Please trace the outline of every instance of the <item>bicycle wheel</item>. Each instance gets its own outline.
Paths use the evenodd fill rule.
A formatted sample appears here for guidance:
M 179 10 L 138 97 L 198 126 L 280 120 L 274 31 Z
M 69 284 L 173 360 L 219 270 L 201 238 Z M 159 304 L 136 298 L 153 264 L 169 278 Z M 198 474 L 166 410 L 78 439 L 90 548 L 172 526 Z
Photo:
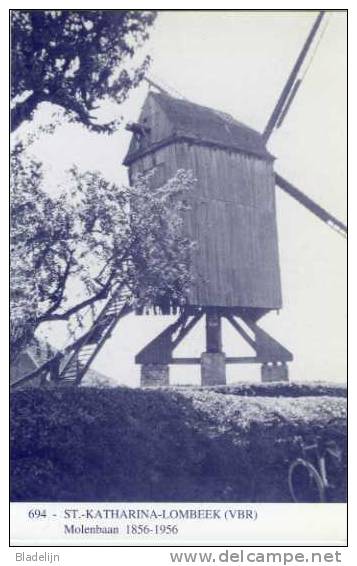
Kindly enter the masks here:
M 293 500 L 298 503 L 323 502 L 325 501 L 325 491 L 322 479 L 314 466 L 309 462 L 298 457 L 298 459 L 290 465 L 288 476 L 288 480 L 290 492 Z

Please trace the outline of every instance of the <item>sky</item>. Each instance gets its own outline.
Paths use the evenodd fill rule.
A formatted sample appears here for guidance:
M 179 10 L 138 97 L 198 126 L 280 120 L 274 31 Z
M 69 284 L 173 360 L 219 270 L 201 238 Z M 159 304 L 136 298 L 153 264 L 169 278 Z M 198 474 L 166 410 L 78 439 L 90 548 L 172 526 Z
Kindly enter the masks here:
M 262 131 L 316 16 L 316 12 L 210 11 L 160 12 L 144 50 L 153 57 L 149 75 L 165 88 L 172 89 L 191 101 L 229 113 L 241 122 Z M 278 315 L 272 311 L 259 324 L 295 354 L 290 366 L 291 380 L 323 380 L 344 382 L 346 378 L 346 240 L 325 225 L 290 197 L 277 189 L 277 208 L 281 273 L 283 292 L 283 308 Z M 346 13 L 330 12 L 325 20 L 327 24 L 298 94 L 282 127 L 274 132 L 268 146 L 276 158 L 275 169 L 339 219 L 346 223 Z M 63 124 L 50 136 L 43 136 L 34 147 L 34 154 L 43 161 L 48 189 L 53 192 L 64 177 L 64 173 L 74 162 L 82 169 L 97 169 L 114 182 L 127 183 L 127 173 L 122 164 L 131 135 L 122 128 L 112 136 L 94 134 L 77 125 Z M 134 355 L 173 319 L 169 317 L 139 317 L 131 315 L 122 321 L 93 364 L 93 368 L 109 376 L 119 384 L 134 386 L 139 385 L 139 367 L 134 364 Z M 143 83 L 121 107 L 106 106 L 101 109 L 102 116 L 124 115 L 124 122 L 137 120 L 149 87 Z M 227 355 L 243 355 L 250 352 L 235 332 L 223 325 L 224 350 Z M 177 355 L 199 355 L 204 349 L 202 325 L 177 349 Z M 259 367 L 234 365 L 227 368 L 228 382 L 259 379 Z M 199 367 L 179 366 L 171 370 L 172 383 L 199 383 Z M 49 336 L 54 345 L 60 346 L 63 340 L 63 327 L 60 323 L 50 329 Z M 46 116 L 47 108 L 42 110 L 42 119 Z

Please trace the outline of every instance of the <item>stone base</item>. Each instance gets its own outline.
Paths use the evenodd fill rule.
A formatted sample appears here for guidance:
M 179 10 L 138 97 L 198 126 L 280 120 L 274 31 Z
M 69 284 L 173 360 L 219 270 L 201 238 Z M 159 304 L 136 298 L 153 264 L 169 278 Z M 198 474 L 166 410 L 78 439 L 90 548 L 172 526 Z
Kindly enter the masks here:
M 225 354 L 221 352 L 215 353 L 204 352 L 201 356 L 201 384 L 205 386 L 210 385 L 225 385 L 226 383 L 225 358 Z
M 169 385 L 169 366 L 165 364 L 146 364 L 141 366 L 141 387 L 150 386 L 164 386 Z
M 286 363 L 279 362 L 277 363 L 266 363 L 261 366 L 261 378 L 262 382 L 266 382 L 289 381 L 288 372 L 288 367 Z

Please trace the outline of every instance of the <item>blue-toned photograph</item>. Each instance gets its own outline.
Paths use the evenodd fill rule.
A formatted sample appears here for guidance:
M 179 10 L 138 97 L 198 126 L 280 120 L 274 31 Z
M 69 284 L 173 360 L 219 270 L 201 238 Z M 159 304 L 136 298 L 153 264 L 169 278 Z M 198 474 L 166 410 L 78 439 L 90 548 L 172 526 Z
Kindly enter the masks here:
M 10 412 L 11 502 L 166 502 L 344 503 L 347 496 L 347 162 L 347 10 L 132 10 L 18 9 L 10 11 L 11 69 Z

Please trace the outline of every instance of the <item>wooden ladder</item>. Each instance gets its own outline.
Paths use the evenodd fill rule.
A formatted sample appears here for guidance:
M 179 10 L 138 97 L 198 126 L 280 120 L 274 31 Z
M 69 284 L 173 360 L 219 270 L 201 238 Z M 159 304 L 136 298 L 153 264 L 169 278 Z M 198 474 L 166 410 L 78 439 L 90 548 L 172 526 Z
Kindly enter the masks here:
M 83 341 L 79 341 L 76 346 L 63 361 L 60 366 L 57 380 L 66 385 L 78 385 L 86 373 L 95 357 L 104 345 L 106 341 L 111 335 L 115 327 L 119 320 L 132 311 L 132 307 L 129 303 L 128 294 L 120 290 L 113 294 L 95 320 L 91 328 L 84 336 Z

